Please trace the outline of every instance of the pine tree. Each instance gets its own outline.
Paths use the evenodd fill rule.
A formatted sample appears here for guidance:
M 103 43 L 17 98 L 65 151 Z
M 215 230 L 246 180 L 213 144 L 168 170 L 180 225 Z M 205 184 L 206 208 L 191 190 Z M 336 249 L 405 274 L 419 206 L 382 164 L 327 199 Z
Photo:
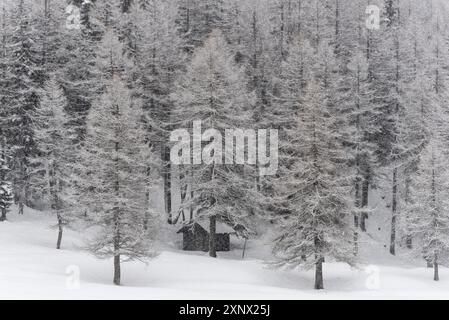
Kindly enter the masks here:
M 77 135 L 71 143 L 78 146 L 83 140 L 86 131 L 85 126 L 85 121 L 87 114 L 94 99 L 98 96 L 101 85 L 101 76 L 96 65 L 96 52 L 98 44 L 98 32 L 93 29 L 91 18 L 92 13 L 85 17 L 83 10 L 91 11 L 93 4 L 87 0 L 80 0 L 73 4 L 77 4 L 81 9 L 82 21 L 80 29 L 68 29 L 64 26 L 59 27 L 57 40 L 60 41 L 60 45 L 56 48 L 55 56 L 53 60 L 57 65 L 55 70 L 51 70 L 61 85 L 68 103 L 66 110 L 71 120 L 70 126 L 76 130 Z M 52 6 L 56 5 L 52 1 Z
M 164 184 L 164 204 L 168 223 L 173 223 L 172 208 L 172 171 L 169 157 L 170 153 L 168 140 L 171 129 L 171 117 L 173 106 L 170 98 L 170 94 L 173 88 L 173 83 L 177 74 L 185 62 L 185 53 L 182 52 L 180 40 L 176 31 L 172 27 L 175 23 L 176 3 L 167 4 L 164 0 L 152 0 L 144 5 L 135 2 L 126 18 L 121 31 L 124 50 L 131 63 L 127 75 L 129 86 L 133 91 L 133 95 L 141 100 L 144 113 L 144 118 L 148 139 L 155 150 L 160 151 L 163 167 L 162 173 Z
M 376 120 L 381 114 L 370 104 L 371 92 L 369 88 L 370 77 L 369 72 L 370 66 L 367 51 L 369 31 L 365 31 L 365 22 L 363 18 L 366 9 L 365 2 L 348 3 L 348 4 L 337 1 L 339 16 L 335 26 L 336 34 L 334 45 L 334 52 L 338 63 L 333 75 L 334 90 L 333 94 L 336 98 L 334 102 L 337 112 L 346 115 L 346 123 L 342 126 L 348 129 L 342 147 L 347 147 L 350 167 L 354 169 L 354 202 L 355 206 L 354 217 L 354 253 L 358 254 L 358 237 L 359 229 L 364 233 L 367 229 L 366 221 L 369 213 L 368 205 L 369 188 L 372 181 L 373 171 L 377 160 L 375 156 L 376 146 L 372 141 L 372 137 L 377 133 Z M 357 12 L 359 20 L 347 20 L 342 17 L 349 18 L 348 12 Z
M 269 37 L 267 12 L 262 9 L 257 3 L 249 2 L 246 7 L 242 7 L 242 18 L 241 28 L 250 31 L 244 33 L 241 37 L 240 43 L 237 47 L 238 53 L 241 57 L 237 56 L 236 61 L 240 60 L 246 69 L 249 90 L 254 92 L 256 96 L 255 109 L 253 115 L 253 119 L 256 127 L 261 127 L 265 128 L 272 125 L 270 117 L 276 113 L 276 108 L 274 108 L 275 86 L 273 79 L 279 70 L 273 70 L 275 62 L 272 56 L 278 54 L 272 50 L 266 44 Z
M 349 224 L 353 201 L 350 197 L 350 184 L 345 174 L 345 155 L 342 151 L 339 144 L 340 137 L 333 122 L 336 120 L 327 109 L 322 83 L 313 80 L 309 84 L 300 109 L 296 115 L 292 111 L 292 116 L 296 121 L 295 126 L 285 130 L 287 137 L 281 145 L 281 164 L 280 174 L 277 184 L 277 196 L 274 200 L 276 206 L 285 213 L 278 216 L 280 233 L 275 242 L 274 252 L 278 259 L 274 266 L 294 268 L 300 266 L 307 268 L 315 267 L 315 289 L 324 289 L 323 272 L 324 258 L 353 263 L 352 240 L 352 229 Z
M 8 164 L 10 161 L 9 157 L 9 153 L 6 144 L 6 137 L 1 137 L 2 140 L 0 146 L 0 213 L 1 211 L 0 221 L 5 221 L 7 217 L 7 213 L 9 212 L 9 209 L 13 202 L 12 185 L 8 178 L 10 171 Z
M 394 212 L 392 222 L 391 251 L 394 255 L 397 236 L 402 227 L 398 225 L 399 221 L 406 221 L 406 219 L 400 219 L 399 212 L 402 205 L 407 206 L 410 199 L 410 181 L 408 174 L 416 168 L 419 154 L 424 147 L 430 135 L 424 131 L 429 129 L 432 137 L 437 127 L 434 122 L 428 122 L 427 117 L 435 118 L 434 109 L 441 110 L 445 87 L 443 62 L 440 53 L 443 49 L 440 26 L 441 17 L 437 14 L 431 19 L 432 23 L 425 25 L 418 14 L 412 15 L 411 9 L 426 11 L 418 4 L 405 8 L 398 5 L 397 11 L 402 13 L 398 19 L 397 35 L 401 40 L 397 40 L 396 49 L 396 86 L 398 107 L 392 118 L 395 125 L 392 148 L 393 158 L 391 162 L 396 171 L 397 191 L 397 196 L 393 198 Z M 410 249 L 412 236 L 405 234 L 407 245 Z M 414 24 L 422 34 L 423 39 L 418 35 L 418 31 L 413 29 Z M 445 118 L 445 113 L 441 111 L 439 117 Z M 401 200 L 401 188 L 404 195 Z
M 408 249 L 422 250 L 418 254 L 425 257 L 429 268 L 434 266 L 434 257 L 425 253 L 420 242 L 420 236 L 416 239 L 416 233 L 412 232 L 413 226 L 413 220 L 418 212 L 415 209 L 421 200 L 415 196 L 417 192 L 421 195 L 430 194 L 430 190 L 414 190 L 421 176 L 425 175 L 426 165 L 431 167 L 440 166 L 435 172 L 435 180 L 442 179 L 445 174 L 445 165 L 441 158 L 446 153 L 446 149 L 442 141 L 447 141 L 447 134 L 445 128 L 447 121 L 447 112 L 443 111 L 445 107 L 446 93 L 446 85 L 445 80 L 447 76 L 444 59 L 442 54 L 447 48 L 442 36 L 442 24 L 444 19 L 439 12 L 441 8 L 433 3 L 419 3 L 410 8 L 411 12 L 410 23 L 416 23 L 411 31 L 414 40 L 411 61 L 413 68 L 411 79 L 407 84 L 407 95 L 411 108 L 415 113 L 414 119 L 417 124 L 415 128 L 414 141 L 421 146 L 414 156 L 413 161 L 407 169 L 408 176 L 405 194 L 405 214 L 401 222 L 403 231 L 406 237 Z
M 72 159 L 72 151 L 71 140 L 73 137 L 68 126 L 69 120 L 65 110 L 67 103 L 62 89 L 53 76 L 46 84 L 45 89 L 45 93 L 42 97 L 40 106 L 33 117 L 34 134 L 36 143 L 39 150 L 39 156 L 32 160 L 32 164 L 34 171 L 30 181 L 30 188 L 45 190 L 41 194 L 46 196 L 46 201 L 57 218 L 58 228 L 58 236 L 56 248 L 60 250 L 64 225 L 68 224 L 68 216 L 64 214 L 67 209 L 67 205 L 64 201 L 63 194 L 63 189 L 68 187 L 71 183 L 69 165 Z
M 229 0 L 184 0 L 179 1 L 178 10 L 178 19 L 177 23 L 178 27 L 178 31 L 184 43 L 184 51 L 192 54 L 194 49 L 202 46 L 209 35 L 214 30 L 220 30 L 226 37 L 227 31 L 231 30 L 231 23 L 228 19 L 232 12 L 230 11 L 233 6 L 229 6 Z
M 147 189 L 157 182 L 145 173 L 150 165 L 154 170 L 154 156 L 144 141 L 145 133 L 141 126 L 139 119 L 139 106 L 133 105 L 130 93 L 117 74 L 107 84 L 104 94 L 93 106 L 88 117 L 88 130 L 83 157 L 84 161 L 81 200 L 90 210 L 88 225 L 99 228 L 94 238 L 89 241 L 88 250 L 100 258 L 114 257 L 114 284 L 120 285 L 121 263 L 122 259 L 144 259 L 155 255 L 151 247 L 151 239 L 154 235 L 154 227 L 157 221 L 146 197 Z
M 9 179 L 10 170 L 9 165 L 11 161 L 9 148 L 8 150 L 6 132 L 2 129 L 0 129 L 0 187 L 0 208 L 1 212 L 0 221 L 5 221 L 7 216 L 8 210 L 12 203 L 12 187 L 11 182 Z M 8 100 L 10 97 L 10 93 L 7 89 L 8 80 L 7 76 L 8 68 L 7 70 L 8 64 L 6 47 L 7 43 L 6 14 L 6 10 L 3 5 L 2 12 L 1 26 L 0 63 L 0 128 L 3 128 L 6 124 L 6 109 Z
M 422 15 L 426 10 L 426 3 L 423 2 L 415 3 L 410 2 L 404 9 L 404 26 L 401 37 L 408 41 L 404 41 L 402 53 L 404 55 L 403 68 L 408 71 L 402 75 L 402 87 L 401 104 L 407 107 L 401 113 L 403 131 L 399 137 L 400 143 L 402 143 L 404 150 L 408 149 L 408 155 L 402 171 L 403 175 L 401 198 L 404 208 L 409 207 L 410 203 L 413 202 L 411 191 L 412 178 L 418 169 L 419 159 L 422 150 L 426 145 L 428 138 L 428 131 L 424 119 L 425 114 L 424 105 L 430 106 L 431 97 L 428 93 L 433 94 L 432 83 L 432 79 L 429 79 L 427 67 L 430 65 L 426 52 L 427 48 L 428 27 Z M 413 249 L 413 239 L 409 229 L 407 210 L 404 210 L 404 215 L 400 217 L 400 226 L 398 229 L 403 232 L 402 236 L 408 249 Z
M 23 214 L 23 208 L 29 197 L 28 183 L 29 179 L 29 159 L 35 152 L 35 144 L 33 140 L 32 119 L 32 114 L 39 104 L 39 82 L 42 76 L 42 71 L 39 59 L 40 55 L 35 46 L 36 41 L 32 26 L 32 19 L 30 11 L 23 0 L 19 0 L 12 8 L 10 20 L 11 35 L 8 39 L 8 56 L 10 57 L 7 69 L 8 70 L 6 87 L 12 94 L 7 103 L 6 109 L 5 130 L 13 159 L 11 170 L 15 200 L 18 204 L 19 214 Z
M 143 259 L 154 256 L 151 245 L 157 219 L 150 205 L 148 194 L 157 183 L 157 175 L 159 164 L 149 146 L 146 133 L 142 125 L 142 109 L 138 100 L 134 99 L 121 77 L 130 62 L 123 55 L 122 46 L 115 34 L 109 30 L 105 34 L 97 55 L 97 72 L 102 75 L 102 95 L 96 100 L 89 112 L 87 123 L 87 135 L 83 145 L 80 164 L 75 168 L 77 189 L 74 196 L 81 207 L 86 208 L 89 212 L 86 218 L 88 226 L 101 230 L 89 241 L 88 248 L 93 254 L 102 258 L 114 257 L 114 284 L 120 285 L 121 260 Z M 149 168 L 152 174 L 148 174 Z
M 202 151 L 194 147 L 193 158 L 203 160 L 201 164 L 195 161 L 188 163 L 186 176 L 192 176 L 192 182 L 193 198 L 189 200 L 193 205 L 197 213 L 195 220 L 201 221 L 208 218 L 210 225 L 210 234 L 209 253 L 211 257 L 216 257 L 214 242 L 216 222 L 220 221 L 233 227 L 240 225 L 244 226 L 248 229 L 246 217 L 253 207 L 255 203 L 250 191 L 252 184 L 244 173 L 252 171 L 243 165 L 229 164 L 225 163 L 224 158 L 229 157 L 233 158 L 233 154 L 222 156 L 221 148 L 226 129 L 245 128 L 249 120 L 249 110 L 252 104 L 251 96 L 245 90 L 245 80 L 244 73 L 234 65 L 232 55 L 230 55 L 223 37 L 219 31 L 215 31 L 210 36 L 203 47 L 197 50 L 185 75 L 181 76 L 177 83 L 173 98 L 177 107 L 175 120 L 181 128 L 193 128 L 195 121 L 200 121 L 204 129 L 214 129 L 213 135 L 208 137 L 209 143 L 204 143 Z M 194 136 L 194 145 L 199 143 Z
M 72 4 L 78 7 L 80 11 L 80 17 L 82 29 L 88 32 L 92 31 L 91 27 L 92 29 L 91 17 L 93 9 L 94 3 L 100 2 L 102 0 L 72 0 L 71 3 Z
M 294 20 L 296 21 L 297 18 L 293 19 L 293 15 L 296 7 L 301 5 L 301 1 L 297 3 L 291 0 L 274 0 L 270 1 L 271 9 L 271 17 L 270 15 L 271 24 L 273 27 L 271 34 L 273 41 L 273 50 L 275 54 L 274 57 L 275 59 L 280 61 L 284 60 L 287 56 L 288 52 L 288 48 L 291 42 L 293 37 L 294 25 Z
M 438 282 L 439 278 L 438 266 L 443 262 L 446 262 L 449 255 L 449 211 L 448 192 L 449 188 L 448 183 L 448 166 L 446 157 L 441 150 L 444 150 L 440 141 L 432 139 L 420 157 L 420 162 L 417 173 L 414 177 L 411 188 L 411 192 L 413 201 L 407 208 L 409 223 L 408 229 L 410 233 L 417 241 L 415 241 L 415 249 L 416 253 L 432 263 L 434 270 L 434 280 Z
M 43 70 L 42 79 L 42 83 L 49 79 L 49 73 L 57 70 L 62 67 L 58 55 L 58 50 L 66 39 L 62 39 L 65 33 L 60 31 L 61 27 L 61 21 L 64 21 L 62 14 L 65 4 L 60 2 L 52 2 L 49 0 L 44 0 L 42 8 L 40 5 L 37 11 L 39 15 L 34 23 L 37 29 L 36 32 L 37 34 L 38 44 L 41 48 L 41 63 Z

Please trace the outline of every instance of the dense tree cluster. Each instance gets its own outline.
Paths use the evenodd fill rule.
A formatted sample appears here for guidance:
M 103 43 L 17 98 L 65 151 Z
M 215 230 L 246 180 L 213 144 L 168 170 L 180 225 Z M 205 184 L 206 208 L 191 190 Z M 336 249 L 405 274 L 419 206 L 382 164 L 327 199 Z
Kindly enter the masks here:
M 214 238 L 217 222 L 228 224 L 245 238 L 257 233 L 259 224 L 268 223 L 278 235 L 274 244 L 275 266 L 294 267 L 316 268 L 316 289 L 323 289 L 322 263 L 327 259 L 356 263 L 361 233 L 366 232 L 371 214 L 369 191 L 383 186 L 391 203 L 391 254 L 395 255 L 400 242 L 433 265 L 438 280 L 438 265 L 445 262 L 449 254 L 448 151 L 447 127 L 448 25 L 444 1 L 432 0 L 123 0 L 84 0 L 50 1 L 19 0 L 2 4 L 0 20 L 0 220 L 5 220 L 14 201 L 21 215 L 25 206 L 54 211 L 59 226 L 57 248 L 61 248 L 63 228 L 76 222 L 96 230 L 96 236 L 88 240 L 88 249 L 99 257 L 114 257 L 114 283 L 120 284 L 120 260 L 154 257 L 153 243 L 161 216 L 171 224 L 208 220 L 210 227 L 210 256 L 216 257 Z M 279 169 L 274 176 L 259 175 L 255 165 L 234 165 L 218 160 L 209 147 L 229 129 L 277 129 L 279 133 Z M 215 129 L 203 142 L 203 164 L 175 165 L 170 160 L 170 132 L 182 127 L 193 131 L 195 121 L 201 121 L 204 129 Z M 165 212 L 157 213 L 149 199 L 156 188 L 162 188 Z M 367 5 L 380 8 L 379 28 L 369 28 Z M 172 200 L 179 196 L 180 207 Z

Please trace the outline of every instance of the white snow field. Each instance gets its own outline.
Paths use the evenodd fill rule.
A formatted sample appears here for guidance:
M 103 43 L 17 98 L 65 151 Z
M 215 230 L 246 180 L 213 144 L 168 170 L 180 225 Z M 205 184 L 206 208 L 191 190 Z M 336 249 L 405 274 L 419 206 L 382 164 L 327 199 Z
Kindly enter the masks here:
M 0 223 L 0 299 L 221 299 L 416 299 L 449 299 L 449 270 L 442 268 L 440 272 L 441 279 L 440 283 L 432 281 L 432 270 L 419 266 L 413 268 L 405 267 L 405 263 L 399 259 L 394 260 L 386 254 L 381 260 L 384 264 L 366 268 L 366 263 L 356 270 L 339 263 L 329 263 L 324 266 L 326 291 L 313 291 L 313 273 L 299 270 L 283 271 L 269 269 L 263 261 L 253 258 L 268 256 L 269 246 L 262 243 L 249 242 L 246 258 L 242 261 L 240 244 L 236 241 L 237 248 L 230 253 L 219 253 L 219 259 L 211 259 L 204 253 L 187 253 L 174 249 L 180 243 L 173 243 L 161 250 L 160 256 L 151 261 L 146 265 L 139 262 L 129 262 L 122 265 L 122 287 L 112 285 L 112 260 L 100 260 L 83 251 L 79 246 L 81 237 L 78 233 L 71 231 L 66 232 L 63 241 L 63 249 L 59 251 L 55 249 L 56 231 L 50 227 L 54 222 L 52 216 L 27 209 L 24 216 L 18 216 L 13 211 L 9 216 L 9 221 Z M 366 244 L 365 251 L 371 251 L 370 246 Z M 80 282 L 78 286 L 77 275 L 78 269 Z M 381 257 L 376 256 L 374 260 L 379 261 Z

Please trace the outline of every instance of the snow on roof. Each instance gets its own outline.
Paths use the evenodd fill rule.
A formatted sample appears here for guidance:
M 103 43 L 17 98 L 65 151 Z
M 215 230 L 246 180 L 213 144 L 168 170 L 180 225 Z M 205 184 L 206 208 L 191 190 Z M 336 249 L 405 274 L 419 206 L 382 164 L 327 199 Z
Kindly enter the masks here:
M 216 226 L 216 233 L 235 233 L 235 230 L 227 224 L 217 221 Z M 197 221 L 197 223 L 203 227 L 203 228 L 209 232 L 209 221 Z
M 217 221 L 216 226 L 216 233 L 234 233 L 236 232 L 233 228 L 226 224 L 221 222 Z M 202 221 L 197 221 L 193 222 L 196 223 L 199 225 L 208 232 L 209 232 L 209 222 L 208 220 L 204 220 Z M 178 232 L 178 233 L 183 231 L 185 227 L 188 227 L 192 225 L 190 224 L 185 224 Z

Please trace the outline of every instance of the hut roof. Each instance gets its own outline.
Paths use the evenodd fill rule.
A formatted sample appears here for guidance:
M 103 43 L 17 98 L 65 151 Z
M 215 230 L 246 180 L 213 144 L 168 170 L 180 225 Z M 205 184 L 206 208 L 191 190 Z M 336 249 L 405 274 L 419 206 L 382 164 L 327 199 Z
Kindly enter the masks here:
M 177 233 L 181 233 L 186 232 L 192 229 L 193 228 L 197 228 L 199 227 L 208 233 L 209 231 L 209 223 L 206 221 L 198 221 L 190 223 L 184 225 Z M 226 224 L 221 222 L 217 221 L 216 226 L 216 233 L 226 233 L 231 234 L 236 232 L 233 228 Z

